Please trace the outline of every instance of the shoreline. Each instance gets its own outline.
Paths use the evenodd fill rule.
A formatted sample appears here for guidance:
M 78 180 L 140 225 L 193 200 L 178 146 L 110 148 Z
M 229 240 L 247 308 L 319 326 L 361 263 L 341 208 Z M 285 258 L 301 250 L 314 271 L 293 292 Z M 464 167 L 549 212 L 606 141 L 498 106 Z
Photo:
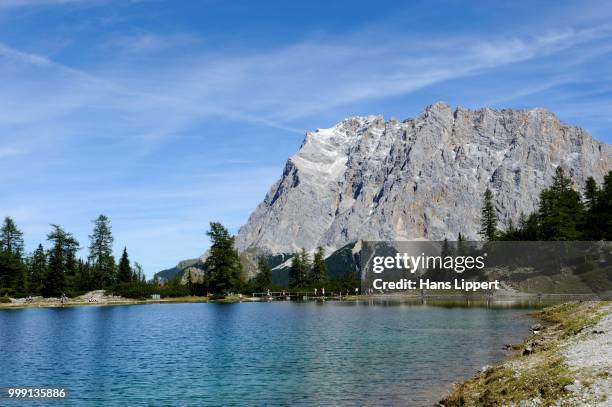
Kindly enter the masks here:
M 442 395 L 439 406 L 484 406 L 505 405 L 538 406 L 542 405 L 605 406 L 612 398 L 612 351 L 612 300 L 562 302 L 552 306 L 530 311 L 529 315 L 540 321 L 531 326 L 530 333 L 520 343 L 504 345 L 504 349 L 513 353 L 491 366 L 485 366 L 470 378 L 445 389 L 440 389 Z M 62 304 L 59 300 L 47 299 L 31 303 L 0 303 L 0 310 L 9 309 L 137 305 L 173 303 L 206 303 L 268 302 L 272 300 L 264 297 L 243 297 L 235 296 L 219 299 L 204 297 L 184 297 L 138 300 L 108 296 L 94 303 L 77 298 Z M 397 296 L 372 295 L 368 296 L 349 296 L 326 298 L 332 301 L 365 302 L 380 301 L 407 301 L 419 306 L 419 296 Z M 510 306 L 517 306 L 525 297 L 493 298 L 492 302 L 507 303 L 511 300 Z M 430 305 L 444 306 L 444 303 L 435 303 L 436 299 L 454 302 L 457 298 L 438 296 L 427 297 L 433 301 Z M 470 298 L 466 306 L 490 306 L 482 299 Z M 316 298 L 311 298 L 304 301 L 323 301 Z
M 412 303 L 420 302 L 425 305 L 430 301 L 451 301 L 455 302 L 464 301 L 468 303 L 500 304 L 511 303 L 529 303 L 538 302 L 543 304 L 550 303 L 557 303 L 569 301 L 596 301 L 600 299 L 595 296 L 587 294 L 546 294 L 518 293 L 489 296 L 485 294 L 475 293 L 470 294 L 442 293 L 433 291 L 422 294 L 382 294 L 360 295 L 330 296 L 325 297 L 317 296 L 305 296 L 299 299 L 291 299 L 291 301 L 341 301 L 362 302 L 379 301 L 408 302 Z M 135 299 L 111 296 L 99 298 L 95 301 L 88 301 L 81 297 L 71 298 L 64 302 L 57 298 L 41 298 L 32 302 L 26 302 L 19 300 L 14 300 L 0 303 L 0 309 L 49 308 L 92 306 L 109 306 L 132 305 L 188 303 L 229 303 L 283 301 L 290 301 L 284 298 L 261 296 L 241 296 L 236 295 L 213 299 L 212 297 L 197 296 L 171 297 L 159 299 Z
M 150 299 L 141 300 L 125 298 L 114 300 L 105 300 L 93 302 L 85 301 L 77 301 L 69 300 L 63 303 L 58 300 L 56 301 L 51 301 L 47 300 L 28 303 L 19 303 L 15 302 L 9 303 L 0 303 L 0 310 L 36 308 L 60 308 L 77 307 L 100 306 L 144 305 L 149 304 L 180 303 L 200 303 L 213 302 L 206 297 L 177 297 L 175 298 L 158 299 L 154 300 Z
M 505 405 L 536 406 L 605 406 L 612 401 L 612 342 L 612 301 L 577 301 L 561 303 L 529 314 L 542 322 L 531 327 L 531 333 L 521 343 L 507 346 L 514 354 L 492 366 L 487 366 L 469 379 L 455 385 L 439 402 L 439 406 L 482 406 Z

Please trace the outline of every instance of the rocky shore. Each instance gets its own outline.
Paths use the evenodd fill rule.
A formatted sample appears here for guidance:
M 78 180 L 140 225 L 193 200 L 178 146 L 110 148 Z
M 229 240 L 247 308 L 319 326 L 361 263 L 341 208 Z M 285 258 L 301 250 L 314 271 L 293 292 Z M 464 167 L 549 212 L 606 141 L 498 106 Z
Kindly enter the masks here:
M 485 367 L 474 377 L 455 386 L 450 393 L 439 402 L 442 406 L 612 406 L 612 301 L 589 301 L 585 302 L 570 302 L 546 308 L 533 314 L 543 322 L 532 326 L 530 335 L 520 344 L 507 346 L 514 351 L 514 355 L 494 367 Z
M 13 299 L 12 297 L 9 302 L 4 302 L 0 303 L 0 309 L 36 308 L 47 307 L 93 306 L 108 305 L 125 305 L 136 304 L 159 303 L 176 303 L 205 302 L 210 300 L 206 297 L 197 297 L 193 296 L 185 297 L 178 297 L 158 299 L 141 299 L 141 300 L 123 297 L 109 294 L 103 290 L 95 290 L 74 298 L 69 297 L 59 298 L 53 298 L 36 297 Z

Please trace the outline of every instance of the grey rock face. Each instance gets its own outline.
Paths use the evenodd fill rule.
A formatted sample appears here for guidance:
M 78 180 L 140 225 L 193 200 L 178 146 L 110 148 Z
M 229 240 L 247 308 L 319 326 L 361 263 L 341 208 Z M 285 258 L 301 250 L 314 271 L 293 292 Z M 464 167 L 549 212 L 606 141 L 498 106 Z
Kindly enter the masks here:
M 345 244 L 359 240 L 456 239 L 459 232 L 469 239 L 477 240 L 483 191 L 488 187 L 493 191 L 501 229 L 511 220 L 517 221 L 521 212 L 528 214 L 537 207 L 539 191 L 550 185 L 556 166 L 562 166 L 581 190 L 588 175 L 600 182 L 612 166 L 612 146 L 595 140 L 584 130 L 561 123 L 554 114 L 543 109 L 498 111 L 486 108 L 473 111 L 461 107 L 454 109 L 441 102 L 428 107 L 416 118 L 400 122 L 393 120 L 385 122 L 381 116 L 351 117 L 330 128 L 309 132 L 298 152 L 288 160 L 281 178 L 277 181 L 237 235 L 236 243 L 239 250 L 255 249 L 270 253 L 294 252 L 303 247 L 310 250 L 320 245 L 329 253 Z

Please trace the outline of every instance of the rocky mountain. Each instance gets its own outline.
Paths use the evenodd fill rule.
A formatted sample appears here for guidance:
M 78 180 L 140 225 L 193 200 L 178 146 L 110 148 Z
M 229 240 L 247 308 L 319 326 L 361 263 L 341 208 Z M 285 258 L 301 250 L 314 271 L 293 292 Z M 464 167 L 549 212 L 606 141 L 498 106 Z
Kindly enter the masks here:
M 191 272 L 191 277 L 193 282 L 197 282 L 201 281 L 203 277 L 203 273 L 201 265 L 203 259 L 198 258 L 192 259 L 184 260 L 180 262 L 174 267 L 168 269 L 162 270 L 154 274 L 161 282 L 166 282 L 173 278 L 178 274 L 183 274 L 181 281 L 185 283 L 187 282 L 187 274 L 185 273 Z
M 543 109 L 519 110 L 510 109 L 496 110 L 485 108 L 474 111 L 437 102 L 428 107 L 415 119 L 385 121 L 382 116 L 351 117 L 330 128 L 308 132 L 299 151 L 288 160 L 282 175 L 240 230 L 235 241 L 240 252 L 291 253 L 303 247 L 310 250 L 322 245 L 329 253 L 358 240 L 456 239 L 459 232 L 469 239 L 477 239 L 482 196 L 487 187 L 493 191 L 500 227 L 504 228 L 510 219 L 517 220 L 521 212 L 531 213 L 537 205 L 539 192 L 550 184 L 556 166 L 562 166 L 581 190 L 588 175 L 600 182 L 612 166 L 612 146 L 598 141 L 582 129 L 564 124 L 552 113 Z

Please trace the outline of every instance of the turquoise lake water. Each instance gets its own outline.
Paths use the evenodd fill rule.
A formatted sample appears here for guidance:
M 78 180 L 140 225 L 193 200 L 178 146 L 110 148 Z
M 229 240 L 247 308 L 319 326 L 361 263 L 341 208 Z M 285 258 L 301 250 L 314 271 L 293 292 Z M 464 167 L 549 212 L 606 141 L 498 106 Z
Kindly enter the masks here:
M 69 398 L 48 405 L 290 405 L 433 405 L 452 382 L 469 377 L 484 365 L 491 364 L 507 355 L 501 345 L 524 338 L 532 321 L 525 309 L 502 308 L 498 309 L 377 304 L 349 302 L 272 302 L 267 303 L 211 304 L 167 304 L 7 310 L 0 312 L 0 386 L 61 386 L 70 390 Z M 32 405 L 23 401 L 0 401 L 8 405 Z

